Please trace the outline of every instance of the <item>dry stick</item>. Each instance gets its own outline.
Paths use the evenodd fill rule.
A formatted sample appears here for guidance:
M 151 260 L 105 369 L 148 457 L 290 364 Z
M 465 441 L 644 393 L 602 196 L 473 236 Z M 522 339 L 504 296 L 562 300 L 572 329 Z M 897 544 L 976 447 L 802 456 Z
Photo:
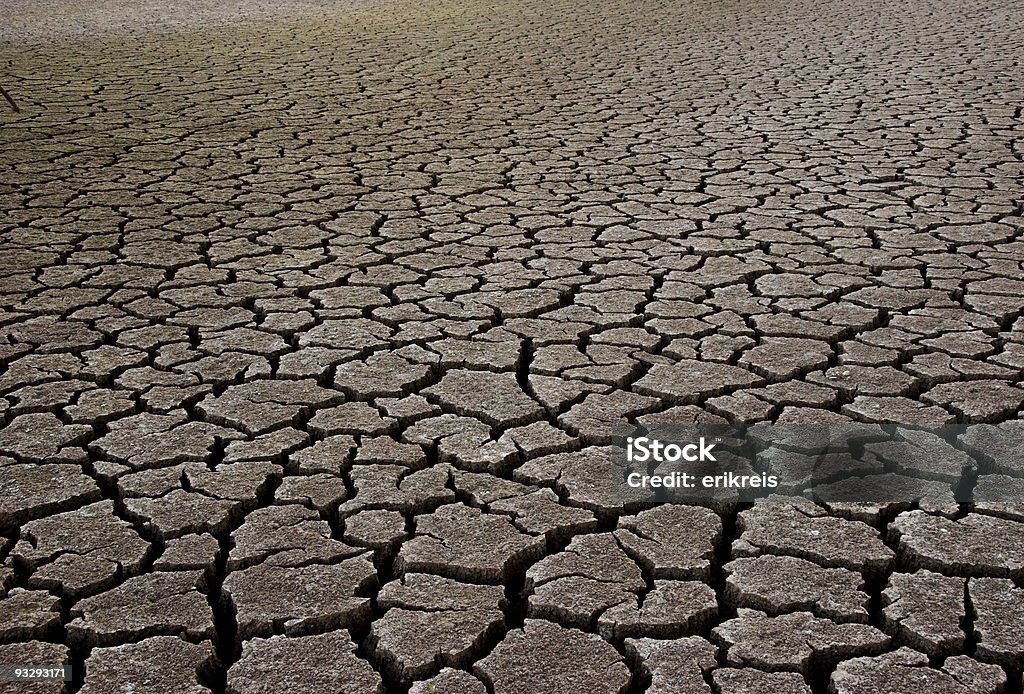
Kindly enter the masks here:
M 0 85 L 0 93 L 7 101 L 11 106 L 15 112 L 20 112 L 20 109 L 17 104 L 8 92 Z

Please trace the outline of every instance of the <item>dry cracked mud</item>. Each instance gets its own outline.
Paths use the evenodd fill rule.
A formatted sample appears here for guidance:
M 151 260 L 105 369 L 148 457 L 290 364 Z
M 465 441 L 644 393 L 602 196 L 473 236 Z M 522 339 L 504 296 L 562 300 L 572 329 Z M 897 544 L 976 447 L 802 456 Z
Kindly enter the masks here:
M 1020 419 L 1024 402 L 1024 12 L 1012 0 L 686 1 L 453 0 L 111 1 L 10 0 L 0 3 L 1 83 L 20 110 L 0 105 L 0 664 L 70 664 L 69 682 L 0 683 L 0 692 L 374 693 L 385 694 L 876 694 L 881 692 L 1020 694 L 1024 652 L 1024 458 L 1005 429 L 963 438 L 956 449 L 920 448 L 920 459 L 943 463 L 924 498 L 904 505 L 822 504 L 782 495 L 765 503 L 649 506 L 624 500 L 611 488 L 610 428 L 617 423 L 999 423 Z M 956 504 L 951 485 L 1010 492 L 999 502 Z M 781 468 L 785 490 L 807 475 L 796 457 Z

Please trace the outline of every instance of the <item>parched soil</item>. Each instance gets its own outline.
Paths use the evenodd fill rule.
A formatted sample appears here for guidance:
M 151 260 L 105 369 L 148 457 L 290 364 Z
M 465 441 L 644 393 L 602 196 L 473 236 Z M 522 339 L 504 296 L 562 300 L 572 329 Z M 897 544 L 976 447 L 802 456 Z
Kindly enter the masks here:
M 0 0 L 0 82 L 21 109 L 0 108 L 0 665 L 71 663 L 70 683 L 0 684 L 0 692 L 390 694 L 878 694 L 1020 694 L 1024 646 L 1024 503 L 818 504 L 788 496 L 757 504 L 630 506 L 610 491 L 609 435 L 617 422 L 997 423 L 1021 418 L 1024 360 L 1024 13 L 1014 1 L 490 0 L 95 2 Z M 996 440 L 978 483 L 1024 492 L 1022 449 Z M 966 468 L 955 485 L 973 485 L 979 470 Z

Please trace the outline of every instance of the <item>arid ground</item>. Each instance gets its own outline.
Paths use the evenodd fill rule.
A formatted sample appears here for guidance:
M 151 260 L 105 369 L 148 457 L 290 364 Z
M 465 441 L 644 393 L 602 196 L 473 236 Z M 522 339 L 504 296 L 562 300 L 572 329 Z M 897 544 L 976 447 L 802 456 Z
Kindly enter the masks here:
M 0 81 L 21 111 L 0 102 L 0 665 L 71 663 L 70 682 L 0 683 L 0 692 L 364 694 L 825 694 L 1020 694 L 1024 644 L 1024 455 L 1011 439 L 991 439 L 990 483 L 1020 493 L 1021 503 L 818 504 L 791 496 L 753 504 L 627 504 L 610 489 L 609 433 L 616 422 L 993 423 L 1019 419 L 1024 398 L 1024 10 L 1014 0 L 546 0 L 0 1 Z

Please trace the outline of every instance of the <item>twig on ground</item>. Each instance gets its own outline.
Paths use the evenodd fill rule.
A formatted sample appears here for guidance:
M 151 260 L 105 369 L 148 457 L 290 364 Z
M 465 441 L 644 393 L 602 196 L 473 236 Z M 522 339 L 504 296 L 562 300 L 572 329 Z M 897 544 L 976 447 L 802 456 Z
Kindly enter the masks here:
M 21 110 L 11 95 L 0 85 L 0 96 L 1 94 L 11 106 L 15 112 L 20 112 Z

